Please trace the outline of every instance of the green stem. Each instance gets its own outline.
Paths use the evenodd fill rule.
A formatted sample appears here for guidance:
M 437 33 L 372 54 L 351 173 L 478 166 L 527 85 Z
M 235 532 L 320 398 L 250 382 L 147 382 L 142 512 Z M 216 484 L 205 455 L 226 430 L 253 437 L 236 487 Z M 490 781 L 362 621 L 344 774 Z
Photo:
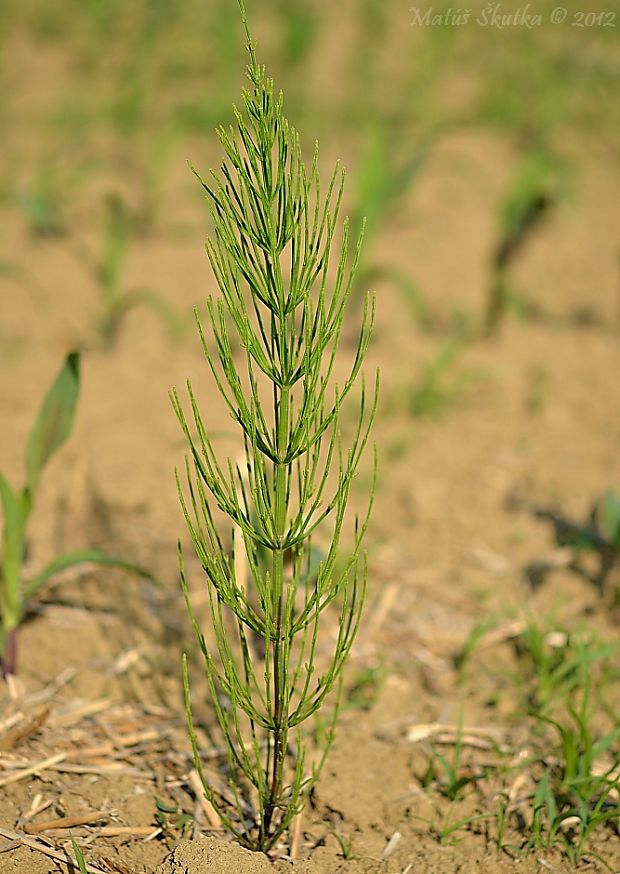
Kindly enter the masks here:
M 276 621 L 274 634 L 272 639 L 273 659 L 273 720 L 274 726 L 272 772 L 267 778 L 270 783 L 269 795 L 265 809 L 263 838 L 268 841 L 271 823 L 281 787 L 285 748 L 285 726 L 287 714 L 284 713 L 284 691 L 286 684 L 281 675 L 283 667 L 282 663 L 284 643 L 282 637 L 284 586 L 284 548 L 281 546 L 273 552 L 272 565 L 273 604 Z M 274 510 L 277 538 L 281 543 L 285 534 L 287 519 L 286 493 L 287 485 L 287 466 L 280 462 L 274 465 Z M 276 420 L 278 455 L 282 458 L 286 451 L 289 432 L 289 402 L 290 388 L 285 387 L 280 390 L 279 401 L 276 400 Z
M 3 596 L 0 600 L 0 675 L 5 677 L 9 674 L 16 674 L 17 632 L 22 610 L 20 603 L 20 587 L 18 577 L 9 580 L 8 575 L 3 576 L 0 571 L 0 585 L 4 587 Z
M 6 633 L 3 648 L 2 656 L 0 663 L 2 676 L 15 675 L 17 668 L 17 628 L 14 627 Z

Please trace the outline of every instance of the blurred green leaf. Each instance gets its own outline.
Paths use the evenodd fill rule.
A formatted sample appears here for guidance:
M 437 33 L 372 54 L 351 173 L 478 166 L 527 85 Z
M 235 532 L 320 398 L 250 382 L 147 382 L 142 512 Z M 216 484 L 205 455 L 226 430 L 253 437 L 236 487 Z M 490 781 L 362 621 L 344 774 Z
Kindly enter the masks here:
M 612 491 L 608 491 L 603 498 L 602 511 L 602 522 L 606 535 L 610 541 L 616 548 L 620 549 L 620 496 L 616 493 Z
M 28 440 L 26 459 L 27 485 L 31 495 L 34 493 L 40 475 L 44 467 L 54 453 L 67 440 L 72 427 L 79 390 L 79 353 L 74 352 L 68 355 L 62 368 L 44 400 Z
M 156 806 L 157 810 L 163 813 L 169 813 L 173 814 L 177 813 L 178 809 L 178 804 L 174 803 L 167 802 L 159 798 L 156 798 Z
M 81 564 L 90 563 L 124 569 L 132 572 L 143 578 L 156 582 L 152 574 L 137 564 L 117 557 L 112 556 L 95 549 L 84 549 L 65 555 L 53 560 L 38 574 L 34 577 L 26 587 L 24 598 L 26 604 L 52 576 L 61 571 Z
M 541 148 L 535 148 L 526 155 L 517 174 L 503 207 L 503 228 L 506 236 L 520 240 L 525 234 L 540 218 L 545 210 L 553 201 L 555 197 L 554 162 L 549 152 Z
M 73 849 L 79 868 L 80 874 L 87 874 L 87 869 L 85 860 L 82 851 L 75 841 L 72 837 L 71 841 Z

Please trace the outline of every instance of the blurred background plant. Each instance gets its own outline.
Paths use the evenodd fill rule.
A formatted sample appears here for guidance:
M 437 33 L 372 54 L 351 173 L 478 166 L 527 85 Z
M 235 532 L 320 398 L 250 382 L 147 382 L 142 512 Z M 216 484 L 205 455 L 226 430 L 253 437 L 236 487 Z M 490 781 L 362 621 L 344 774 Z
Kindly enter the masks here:
M 492 275 L 485 321 L 485 332 L 488 337 L 497 333 L 507 313 L 512 311 L 524 317 L 533 317 L 540 314 L 544 307 L 541 302 L 529 300 L 513 288 L 510 279 L 510 267 L 518 257 L 528 239 L 537 229 L 557 202 L 559 195 L 559 160 L 542 147 L 532 147 L 525 154 L 502 204 L 499 228 L 492 261 Z
M 25 452 L 26 482 L 21 490 L 15 491 L 0 472 L 0 503 L 3 513 L 3 534 L 0 558 L 0 665 L 3 675 L 14 675 L 17 668 L 17 631 L 25 618 L 31 601 L 54 576 L 69 568 L 90 564 L 119 567 L 151 580 L 154 579 L 149 572 L 129 561 L 109 555 L 97 549 L 83 549 L 56 557 L 36 573 L 25 577 L 24 572 L 28 552 L 27 525 L 35 506 L 35 500 L 41 474 L 52 457 L 68 438 L 71 432 L 79 393 L 79 353 L 70 353 L 43 401 L 28 438 Z
M 620 113 L 613 97 L 620 83 L 613 28 L 560 29 L 548 23 L 553 3 L 540 3 L 541 26 L 504 28 L 499 39 L 473 20 L 469 26 L 416 26 L 414 14 L 376 0 L 360 1 L 344 32 L 336 30 L 337 9 L 307 3 L 272 0 L 263 5 L 260 38 L 270 54 L 277 82 L 286 75 L 294 121 L 309 120 L 327 147 L 357 153 L 348 205 L 353 233 L 367 217 L 367 243 L 355 286 L 359 297 L 368 284 L 404 297 L 406 309 L 423 332 L 437 325 L 435 306 L 405 257 L 380 252 L 387 233 L 402 220 L 433 152 L 448 137 L 476 126 L 503 132 L 514 146 L 514 174 L 505 188 L 492 260 L 488 299 L 480 318 L 487 334 L 496 333 L 507 310 L 535 316 L 545 305 L 516 290 L 511 274 L 527 239 L 542 231 L 544 219 L 551 216 L 563 189 L 558 177 L 565 131 L 586 126 L 613 150 L 620 146 Z M 41 237 L 61 236 L 82 221 L 80 199 L 96 178 L 116 177 L 119 192 L 104 205 L 109 244 L 115 238 L 116 260 L 99 270 L 102 295 L 109 303 L 123 258 L 127 211 L 110 205 L 131 204 L 132 233 L 159 234 L 167 221 L 166 177 L 176 159 L 195 153 L 193 139 L 222 121 L 238 90 L 241 53 L 231 0 L 206 4 L 191 0 L 181 6 L 169 0 L 138 0 L 130 5 L 111 0 L 53 6 L 43 0 L 29 0 L 6 13 L 0 38 L 4 45 L 44 52 L 57 72 L 49 98 L 41 102 L 34 69 L 16 86 L 8 74 L 0 83 L 6 164 L 13 169 L 9 188 L 32 232 Z M 114 335 L 121 314 L 138 299 L 159 311 L 170 326 L 172 306 L 163 307 L 161 289 L 149 289 L 107 308 L 100 325 L 103 336 Z M 16 142 L 17 131 L 33 143 L 26 152 Z M 472 16 L 480 15 L 485 5 L 476 4 Z
M 182 317 L 167 303 L 166 299 L 150 287 L 126 287 L 123 276 L 123 272 L 132 241 L 136 233 L 138 221 L 130 212 L 122 197 L 111 193 L 105 200 L 105 211 L 98 255 L 93 255 L 85 244 L 77 238 L 71 241 L 73 251 L 79 262 L 91 276 L 98 289 L 101 309 L 95 324 L 96 331 L 104 347 L 110 347 L 116 339 L 123 320 L 132 309 L 138 306 L 148 307 L 161 319 L 172 340 L 179 339 L 184 329 Z

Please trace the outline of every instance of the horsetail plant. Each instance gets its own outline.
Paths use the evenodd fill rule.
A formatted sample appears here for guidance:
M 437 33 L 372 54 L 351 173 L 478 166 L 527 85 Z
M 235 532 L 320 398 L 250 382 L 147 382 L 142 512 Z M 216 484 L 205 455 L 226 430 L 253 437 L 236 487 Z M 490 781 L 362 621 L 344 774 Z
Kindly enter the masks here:
M 14 491 L 5 477 L 0 472 L 0 503 L 3 511 L 4 523 L 0 557 L 0 670 L 3 675 L 15 674 L 17 665 L 17 632 L 27 612 L 31 600 L 51 578 L 65 569 L 88 563 L 120 567 L 152 580 L 152 575 L 133 563 L 109 555 L 96 549 L 84 549 L 62 555 L 54 559 L 35 575 L 25 579 L 23 567 L 27 551 L 27 524 L 34 507 L 39 480 L 45 466 L 69 436 L 72 428 L 79 391 L 79 353 L 73 352 L 68 355 L 44 400 L 28 438 L 26 449 L 26 483 L 20 491 Z
M 187 717 L 195 764 L 205 793 L 224 825 L 243 846 L 267 853 L 272 850 L 302 806 L 318 777 L 332 738 L 343 669 L 358 628 L 366 584 L 366 560 L 360 551 L 374 496 L 374 475 L 365 512 L 351 524 L 351 550 L 342 561 L 341 545 L 346 537 L 345 511 L 376 409 L 378 379 L 369 398 L 360 370 L 369 344 L 374 316 L 374 299 L 368 295 L 353 363 L 339 386 L 333 380 L 337 350 L 361 240 L 352 259 L 348 259 L 348 220 L 343 220 L 337 257 L 333 257 L 345 175 L 337 164 L 325 192 L 320 186 L 317 147 L 309 169 L 303 162 L 298 133 L 283 115 L 283 100 L 257 60 L 243 5 L 239 2 L 250 55 L 242 110 L 234 107 L 235 127 L 217 129 L 225 154 L 220 173 L 211 170 L 207 180 L 196 174 L 206 193 L 215 229 L 205 246 L 222 298 L 207 305 L 213 349 L 196 314 L 203 350 L 218 389 L 239 429 L 244 448 L 243 462 L 218 460 L 190 382 L 187 386 L 192 415 L 186 416 L 176 389 L 170 394 L 192 458 L 186 460 L 187 491 L 176 476 L 182 509 L 197 554 L 207 578 L 214 644 L 208 643 L 191 604 L 180 545 L 180 574 L 187 606 L 202 653 L 208 683 L 227 758 L 227 788 L 209 780 L 201 761 L 192 709 L 186 656 L 183 665 Z M 324 747 L 312 765 L 307 765 L 307 738 L 300 727 L 320 709 L 332 691 L 335 702 Z M 343 404 L 359 380 L 359 407 L 349 447 L 344 446 Z M 325 628 L 324 612 L 333 601 L 338 605 L 338 627 L 334 636 Z M 313 544 L 324 530 L 321 553 Z

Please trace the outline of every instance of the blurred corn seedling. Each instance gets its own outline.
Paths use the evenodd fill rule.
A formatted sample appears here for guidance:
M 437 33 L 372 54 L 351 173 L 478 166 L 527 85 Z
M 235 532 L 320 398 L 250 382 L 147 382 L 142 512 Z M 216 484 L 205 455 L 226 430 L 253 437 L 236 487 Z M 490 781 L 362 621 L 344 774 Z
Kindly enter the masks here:
M 511 286 L 510 277 L 511 268 L 524 247 L 526 241 L 539 226 L 557 200 L 558 192 L 554 165 L 547 150 L 535 147 L 525 156 L 502 206 L 500 228 L 493 257 L 492 273 L 485 318 L 485 335 L 491 336 L 497 333 L 507 313 L 511 310 L 530 316 L 537 308 L 515 292 Z
M 135 165 L 135 172 L 139 181 L 140 197 L 139 213 L 136 220 L 137 229 L 143 234 L 147 234 L 153 231 L 160 217 L 160 206 L 163 200 L 162 193 L 162 183 L 165 178 L 169 163 L 180 133 L 178 125 L 173 120 L 170 124 L 162 126 L 154 135 L 149 136 L 148 141 L 142 150 L 142 155 Z
M 288 67 L 294 67 L 302 64 L 308 55 L 315 40 L 320 17 L 316 8 L 302 0 L 272 0 L 275 9 L 280 19 L 281 39 L 280 51 L 284 64 Z
M 592 583 L 602 596 L 609 595 L 615 607 L 620 603 L 620 580 L 617 575 L 620 564 L 620 494 L 610 489 L 594 501 L 583 521 L 568 517 L 556 509 L 532 505 L 527 507 L 534 516 L 553 525 L 555 542 L 559 549 L 549 556 L 528 565 L 526 574 L 531 585 L 536 588 L 544 583 L 548 574 L 559 567 L 567 567 L 573 572 Z
M 209 28 L 212 48 L 211 59 L 213 81 L 218 83 L 218 87 L 213 89 L 213 98 L 209 101 L 208 116 L 211 127 L 213 118 L 221 119 L 228 112 L 233 94 L 231 89 L 235 78 L 235 74 L 242 63 L 242 49 L 237 38 L 235 17 L 231 15 L 231 4 L 225 0 L 217 0 L 211 5 Z
M 340 687 L 342 672 L 359 626 L 367 569 L 360 551 L 374 495 L 374 479 L 369 492 L 367 510 L 353 522 L 350 536 L 345 514 L 353 478 L 358 470 L 376 408 L 377 382 L 369 398 L 361 376 L 358 409 L 349 445 L 345 449 L 341 412 L 357 381 L 370 338 L 374 315 L 374 301 L 367 297 L 354 361 L 340 385 L 333 384 L 333 371 L 361 239 L 349 260 L 348 221 L 344 220 L 339 252 L 332 257 L 345 177 L 338 165 L 325 190 L 320 186 L 317 150 L 309 169 L 304 165 L 298 133 L 283 115 L 283 102 L 257 59 L 241 3 L 250 59 L 242 110 L 234 109 L 236 126 L 217 130 L 227 159 L 202 182 L 215 228 L 206 248 L 222 297 L 207 304 L 213 348 L 197 319 L 203 349 L 213 377 L 244 442 L 244 462 L 219 461 L 190 383 L 191 426 L 175 389 L 171 399 L 191 452 L 186 464 L 187 498 L 177 475 L 180 499 L 190 534 L 207 579 L 214 644 L 209 644 L 192 608 L 181 555 L 181 576 L 189 613 L 201 649 L 215 713 L 227 749 L 227 792 L 210 781 L 201 763 L 191 706 L 187 661 L 183 662 L 187 713 L 194 758 L 205 793 L 226 828 L 246 847 L 270 852 L 302 807 L 319 774 L 332 737 L 338 707 L 326 731 L 325 747 L 312 764 L 307 761 L 308 736 L 301 728 Z M 326 533 L 327 517 L 332 521 L 329 542 L 318 562 L 313 540 L 318 529 Z M 331 639 L 323 621 L 329 604 L 337 605 L 338 632 Z M 343 562 L 341 547 L 346 536 L 353 537 L 350 552 Z M 225 516 L 232 536 L 232 555 L 225 545 Z M 232 351 L 233 336 L 245 352 L 241 358 Z
M 39 480 L 44 468 L 54 454 L 68 438 L 72 428 L 79 389 L 79 357 L 77 353 L 70 353 L 44 400 L 27 442 L 26 451 L 26 485 L 19 491 L 13 491 L 6 478 L 0 472 L 0 497 L 3 511 L 4 521 L 0 567 L 0 665 L 4 675 L 15 673 L 17 665 L 17 631 L 27 612 L 31 600 L 52 577 L 64 570 L 87 563 L 120 567 L 134 572 L 145 578 L 152 579 L 150 573 L 130 562 L 116 558 L 94 549 L 86 549 L 66 554 L 56 558 L 33 576 L 25 577 L 23 571 L 27 549 L 27 524 L 33 510 Z
M 178 339 L 185 327 L 182 319 L 156 290 L 146 287 L 126 287 L 123 279 L 125 264 L 135 230 L 135 219 L 122 198 L 114 193 L 106 199 L 100 254 L 95 256 L 82 242 L 73 241 L 72 251 L 83 268 L 92 276 L 98 287 L 102 308 L 96 323 L 97 333 L 103 344 L 108 347 L 114 344 L 123 321 L 130 311 L 139 306 L 147 306 L 160 318 L 172 339 Z
M 67 198 L 66 180 L 62 179 L 58 171 L 57 162 L 53 157 L 42 162 L 27 186 L 22 188 L 16 192 L 15 199 L 27 220 L 30 231 L 34 236 L 41 237 L 61 236 L 66 233 L 66 226 L 62 208 Z
M 384 80 L 379 69 L 380 55 L 380 48 L 385 45 L 389 18 L 389 6 L 380 0 L 363 0 L 358 5 L 354 21 L 357 26 L 357 31 L 351 45 L 348 61 L 349 85 L 347 92 L 350 96 L 345 111 L 349 113 L 355 122 L 368 118 L 369 104 L 372 112 L 376 112 L 376 92 Z M 385 99 L 384 89 L 381 88 L 383 100 L 379 102 L 382 111 Z
M 373 259 L 373 251 L 378 230 L 396 213 L 411 190 L 428 156 L 432 143 L 432 138 L 428 138 L 405 155 L 399 155 L 393 145 L 395 126 L 386 119 L 376 119 L 367 126 L 364 144 L 356 177 L 357 183 L 351 215 L 351 241 L 353 247 L 364 226 L 365 248 L 369 255 L 362 258 L 357 270 L 354 286 L 356 297 L 360 297 L 370 281 L 385 281 L 397 289 L 403 296 L 412 315 L 424 328 L 429 326 L 430 318 L 425 304 L 416 285 L 407 272 L 394 265 L 379 265 Z
M 99 42 L 111 38 L 105 35 L 111 23 L 118 28 L 128 28 L 132 38 L 117 40 L 122 61 L 117 72 L 118 77 L 109 108 L 110 120 L 123 139 L 133 139 L 150 120 L 151 104 L 148 100 L 152 58 L 157 57 L 158 37 L 164 29 L 170 26 L 175 16 L 175 5 L 167 2 L 147 2 L 141 10 L 136 3 L 138 15 L 128 16 L 125 8 L 121 8 L 107 21 L 97 13 L 93 16 L 93 35 Z

